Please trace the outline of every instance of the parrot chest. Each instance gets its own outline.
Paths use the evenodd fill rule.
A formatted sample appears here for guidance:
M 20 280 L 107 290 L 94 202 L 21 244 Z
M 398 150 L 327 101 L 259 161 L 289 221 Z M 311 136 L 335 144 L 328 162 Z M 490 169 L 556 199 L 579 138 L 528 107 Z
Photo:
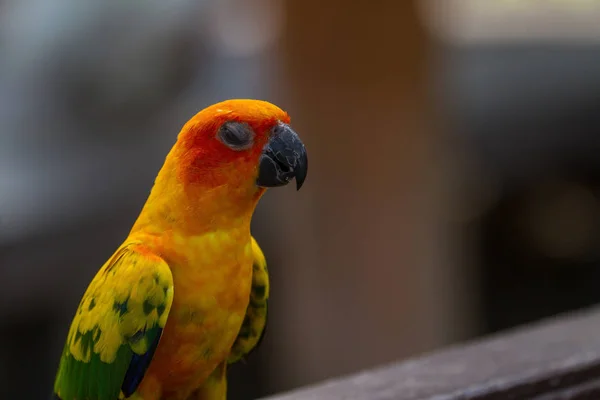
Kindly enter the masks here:
M 221 361 L 226 359 L 243 322 L 249 300 L 252 281 L 252 268 L 253 258 L 249 235 L 237 234 L 233 232 L 213 232 L 198 238 L 174 238 L 176 251 L 171 255 L 171 266 L 174 282 L 174 301 L 153 364 L 159 366 L 164 372 L 160 373 L 164 390 L 186 387 L 192 390 L 199 386 Z

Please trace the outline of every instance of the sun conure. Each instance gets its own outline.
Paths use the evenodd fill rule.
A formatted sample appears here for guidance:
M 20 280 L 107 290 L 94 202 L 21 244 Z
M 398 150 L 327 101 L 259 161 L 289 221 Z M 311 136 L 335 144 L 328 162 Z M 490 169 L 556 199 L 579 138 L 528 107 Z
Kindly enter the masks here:
M 83 296 L 69 330 L 55 381 L 53 398 L 64 400 L 175 400 L 226 399 L 226 368 L 251 352 L 262 338 L 266 321 L 269 281 L 264 254 L 250 233 L 250 223 L 257 203 L 267 188 L 285 185 L 295 178 L 299 190 L 307 175 L 307 155 L 304 145 L 289 124 L 289 115 L 273 104 L 256 100 L 227 100 L 213 105 L 199 112 L 184 125 L 158 174 L 149 196 L 128 236 L 96 274 Z

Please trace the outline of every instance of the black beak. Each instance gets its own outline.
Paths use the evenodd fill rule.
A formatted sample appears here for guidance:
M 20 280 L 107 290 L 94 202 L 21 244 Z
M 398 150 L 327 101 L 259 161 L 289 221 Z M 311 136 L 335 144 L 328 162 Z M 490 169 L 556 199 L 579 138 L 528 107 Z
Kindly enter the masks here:
M 307 157 L 306 150 L 304 145 L 296 133 L 289 125 L 282 123 L 278 123 L 273 129 L 269 142 L 264 147 L 259 163 L 259 172 L 257 180 L 257 185 L 261 187 L 276 187 L 285 185 L 289 183 L 291 179 L 296 178 L 297 191 L 302 186 L 307 174 Z

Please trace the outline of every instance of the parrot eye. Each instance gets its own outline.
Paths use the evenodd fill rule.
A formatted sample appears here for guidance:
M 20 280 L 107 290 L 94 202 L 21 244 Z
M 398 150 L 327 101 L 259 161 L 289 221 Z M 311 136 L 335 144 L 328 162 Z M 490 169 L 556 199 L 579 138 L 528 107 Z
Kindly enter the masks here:
M 254 138 L 254 133 L 251 127 L 246 123 L 232 121 L 224 123 L 220 128 L 217 134 L 218 139 L 233 150 L 240 151 L 248 149 L 252 146 Z

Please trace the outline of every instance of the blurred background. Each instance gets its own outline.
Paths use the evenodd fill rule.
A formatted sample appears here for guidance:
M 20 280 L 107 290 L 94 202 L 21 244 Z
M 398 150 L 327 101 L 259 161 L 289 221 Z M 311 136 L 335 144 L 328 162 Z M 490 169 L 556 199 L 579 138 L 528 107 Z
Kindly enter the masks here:
M 290 187 L 272 191 L 260 202 L 252 229 L 268 257 L 272 282 L 269 327 L 261 347 L 243 364 L 232 367 L 231 399 L 251 399 L 403 358 L 600 301 L 600 99 L 600 3 L 588 0 L 417 0 L 366 2 L 299 0 L 167 0 L 84 2 L 75 0 L 0 0 L 0 282 L 0 399 L 47 399 L 69 324 L 82 293 L 97 270 L 127 235 L 182 124 L 202 107 L 227 98 L 261 98 L 276 103 L 289 112 L 309 151 L 310 174 L 300 193 Z

